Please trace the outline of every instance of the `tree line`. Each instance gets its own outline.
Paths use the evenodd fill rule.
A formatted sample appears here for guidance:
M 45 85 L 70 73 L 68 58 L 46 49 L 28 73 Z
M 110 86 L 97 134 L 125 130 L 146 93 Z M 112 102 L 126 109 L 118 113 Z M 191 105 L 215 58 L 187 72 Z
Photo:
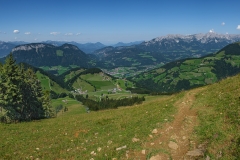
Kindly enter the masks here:
M 38 80 L 36 75 L 33 70 L 29 68 L 27 70 L 22 64 L 18 65 L 16 64 L 12 54 L 10 54 L 6 59 L 4 64 L 0 64 L 0 118 L 1 122 L 6 122 L 6 123 L 23 121 L 27 121 L 39 119 L 53 117 L 53 111 L 51 106 L 50 95 L 49 91 L 43 91 L 39 80 Z
M 135 97 L 119 99 L 109 99 L 108 97 L 100 99 L 102 100 L 100 101 L 95 101 L 91 99 L 86 98 L 81 95 L 77 95 L 76 94 L 75 99 L 83 103 L 83 105 L 87 106 L 90 110 L 95 111 L 106 109 L 112 109 L 116 108 L 120 106 L 130 106 L 135 104 L 139 104 L 146 100 L 145 99 L 144 97 Z

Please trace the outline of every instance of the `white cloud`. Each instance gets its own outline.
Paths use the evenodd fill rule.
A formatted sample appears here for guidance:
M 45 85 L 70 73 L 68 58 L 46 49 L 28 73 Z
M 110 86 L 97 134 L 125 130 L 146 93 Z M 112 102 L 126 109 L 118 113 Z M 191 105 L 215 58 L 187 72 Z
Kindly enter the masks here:
M 214 29 L 210 29 L 209 31 L 210 33 L 214 33 Z
M 32 34 L 30 32 L 25 32 L 24 34 L 28 35 Z
M 72 33 L 67 33 L 64 35 L 68 36 L 72 36 L 74 34 Z
M 225 24 L 225 22 L 222 22 L 221 25 L 224 26 Z
M 240 25 L 238 25 L 236 29 L 240 30 Z
M 36 38 L 33 40 L 37 41 L 39 39 Z
M 55 35 L 55 36 L 60 34 L 60 32 L 52 32 L 49 34 L 54 35 Z
M 15 34 L 17 34 L 21 31 L 17 30 L 14 30 L 13 33 Z
M 78 33 L 76 34 L 77 36 L 81 34 L 82 33 Z
M 13 38 L 16 40 L 17 38 L 18 37 Z

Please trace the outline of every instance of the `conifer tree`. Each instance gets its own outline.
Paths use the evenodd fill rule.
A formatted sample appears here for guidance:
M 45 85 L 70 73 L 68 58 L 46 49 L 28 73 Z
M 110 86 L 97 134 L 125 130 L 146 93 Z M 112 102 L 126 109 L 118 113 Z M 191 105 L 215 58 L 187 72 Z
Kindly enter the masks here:
M 54 115 L 54 113 L 51 105 L 50 92 L 46 90 L 43 95 L 42 99 L 43 103 L 44 115 L 46 118 L 53 117 Z
M 38 119 L 47 117 L 48 118 L 52 116 L 49 94 L 43 94 L 40 82 L 32 69 L 25 70 L 23 65 L 19 66 L 16 64 L 12 54 L 10 54 L 6 61 L 4 65 L 0 65 L 0 106 L 6 113 L 4 116 L 4 122 L 19 121 L 28 121 L 34 119 Z
M 15 63 L 15 61 L 12 55 L 13 54 L 10 54 L 5 63 L 1 68 L 0 89 L 0 105 L 3 106 L 3 109 L 6 110 L 7 114 L 6 114 L 9 119 L 13 120 L 17 120 L 21 117 L 20 114 L 20 109 L 21 111 L 20 105 L 22 98 L 21 94 L 20 93 L 20 88 L 18 87 L 21 81 L 21 77 L 19 73 L 19 68 Z
M 40 83 L 32 69 L 28 69 L 25 71 L 23 66 L 20 67 L 22 79 L 20 87 L 22 97 L 21 110 L 21 115 L 22 120 L 28 120 L 35 119 L 39 119 L 44 117 L 44 111 L 42 105 L 42 95 L 43 97 L 42 90 L 40 84 Z

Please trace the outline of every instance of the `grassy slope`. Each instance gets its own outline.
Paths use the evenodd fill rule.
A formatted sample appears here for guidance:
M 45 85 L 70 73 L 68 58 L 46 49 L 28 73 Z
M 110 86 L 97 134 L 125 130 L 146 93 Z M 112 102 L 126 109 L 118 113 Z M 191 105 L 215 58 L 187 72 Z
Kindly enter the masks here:
M 108 159 L 121 157 L 125 152 L 126 150 L 116 151 L 116 148 L 126 145 L 128 149 L 140 149 L 142 143 L 148 139 L 148 136 L 155 127 L 160 127 L 165 122 L 164 119 L 172 119 L 171 115 L 176 111 L 172 104 L 177 98 L 170 97 L 154 99 L 144 102 L 144 104 L 133 107 L 101 111 L 99 112 L 83 113 L 85 109 L 81 105 L 77 104 L 69 106 L 69 111 L 64 113 L 56 118 L 17 124 L 0 124 L 1 136 L 0 135 L 1 147 L 0 157 L 7 159 L 23 159 L 29 157 L 44 159 L 90 159 L 92 156 L 95 159 Z M 132 143 L 131 140 L 134 137 L 138 137 L 141 141 L 137 143 Z M 171 103 L 167 106 L 167 101 L 164 99 L 172 99 Z M 97 152 L 96 156 L 89 154 L 93 151 Z M 97 151 L 98 147 L 102 148 L 100 152 Z
M 65 76 L 64 80 L 65 82 L 71 79 L 76 75 L 84 71 L 84 69 L 78 69 L 80 70 L 72 71 L 68 74 Z
M 240 74 L 234 77 L 228 78 L 213 85 L 206 87 L 205 88 L 202 93 L 198 94 L 193 106 L 199 110 L 199 114 L 200 126 L 196 128 L 196 134 L 194 135 L 199 142 L 200 143 L 206 143 L 207 149 L 206 153 L 210 155 L 212 159 L 218 159 L 217 157 L 221 155 L 221 159 L 236 159 L 240 157 L 240 95 Z
M 172 114 L 176 114 L 176 108 L 173 104 L 181 99 L 188 92 L 183 92 L 177 95 L 160 97 L 147 97 L 147 101 L 140 105 L 112 110 L 107 110 L 96 112 L 85 113 L 85 109 L 78 103 L 74 102 L 68 106 L 69 110 L 56 118 L 17 124 L 0 124 L 0 134 L 1 148 L 0 157 L 4 159 L 23 159 L 28 158 L 53 159 L 88 159 L 92 158 L 97 159 L 108 159 L 124 157 L 127 150 L 140 150 L 144 148 L 143 143 L 149 140 L 148 136 L 154 128 L 160 128 L 166 123 L 164 119 L 173 120 Z M 210 155 L 211 159 L 216 159 L 221 152 L 221 159 L 233 159 L 240 156 L 239 144 L 240 142 L 240 118 L 239 100 L 240 94 L 240 75 L 238 75 L 215 84 L 204 87 L 202 91 L 196 95 L 196 99 L 193 103 L 193 107 L 198 109 L 199 125 L 193 134 L 193 138 L 197 140 L 199 144 L 205 143 L 206 148 L 206 155 Z M 116 151 L 116 148 L 127 145 L 127 149 Z M 140 138 L 139 142 L 133 143 L 131 139 L 135 137 Z M 92 151 L 96 152 L 95 156 L 91 155 Z M 101 147 L 101 151 L 96 150 Z
M 43 90 L 50 90 L 48 91 L 52 90 L 57 93 L 61 93 L 63 92 L 67 93 L 69 92 L 65 89 L 64 89 L 61 87 L 55 82 L 51 80 L 46 76 L 42 74 L 38 71 L 37 70 L 36 74 L 41 83 L 41 87 L 42 85 Z
M 92 85 L 96 87 L 97 90 L 106 90 L 116 88 L 116 87 L 113 83 L 111 79 L 107 76 L 99 74 L 84 74 L 86 75 L 81 75 L 81 77 L 82 79 L 87 81 L 92 84 Z M 110 80 L 106 80 L 105 77 L 108 77 L 109 79 Z

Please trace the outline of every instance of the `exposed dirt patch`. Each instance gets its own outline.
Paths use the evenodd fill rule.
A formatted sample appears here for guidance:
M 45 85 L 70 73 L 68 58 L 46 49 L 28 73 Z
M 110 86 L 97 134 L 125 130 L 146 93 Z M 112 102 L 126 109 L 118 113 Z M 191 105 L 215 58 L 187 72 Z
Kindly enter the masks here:
M 197 114 L 196 110 L 191 108 L 192 104 L 195 99 L 195 94 L 201 91 L 201 87 L 200 89 L 195 89 L 188 92 L 186 94 L 184 97 L 175 103 L 175 106 L 178 107 L 178 112 L 174 115 L 174 119 L 172 122 L 166 123 L 163 128 L 158 129 L 156 134 L 149 133 L 152 135 L 152 138 L 149 138 L 149 142 L 145 143 L 143 146 L 146 150 L 145 154 L 136 151 L 129 153 L 130 157 L 129 159 L 144 160 L 148 159 L 153 160 L 165 160 L 169 159 L 176 160 L 180 160 L 184 159 L 186 154 L 191 148 L 195 148 L 196 144 L 190 139 L 195 126 L 198 124 L 197 119 Z
M 79 133 L 88 133 L 88 130 L 79 130 L 75 132 L 74 137 L 76 137 L 76 139 L 79 135 Z

